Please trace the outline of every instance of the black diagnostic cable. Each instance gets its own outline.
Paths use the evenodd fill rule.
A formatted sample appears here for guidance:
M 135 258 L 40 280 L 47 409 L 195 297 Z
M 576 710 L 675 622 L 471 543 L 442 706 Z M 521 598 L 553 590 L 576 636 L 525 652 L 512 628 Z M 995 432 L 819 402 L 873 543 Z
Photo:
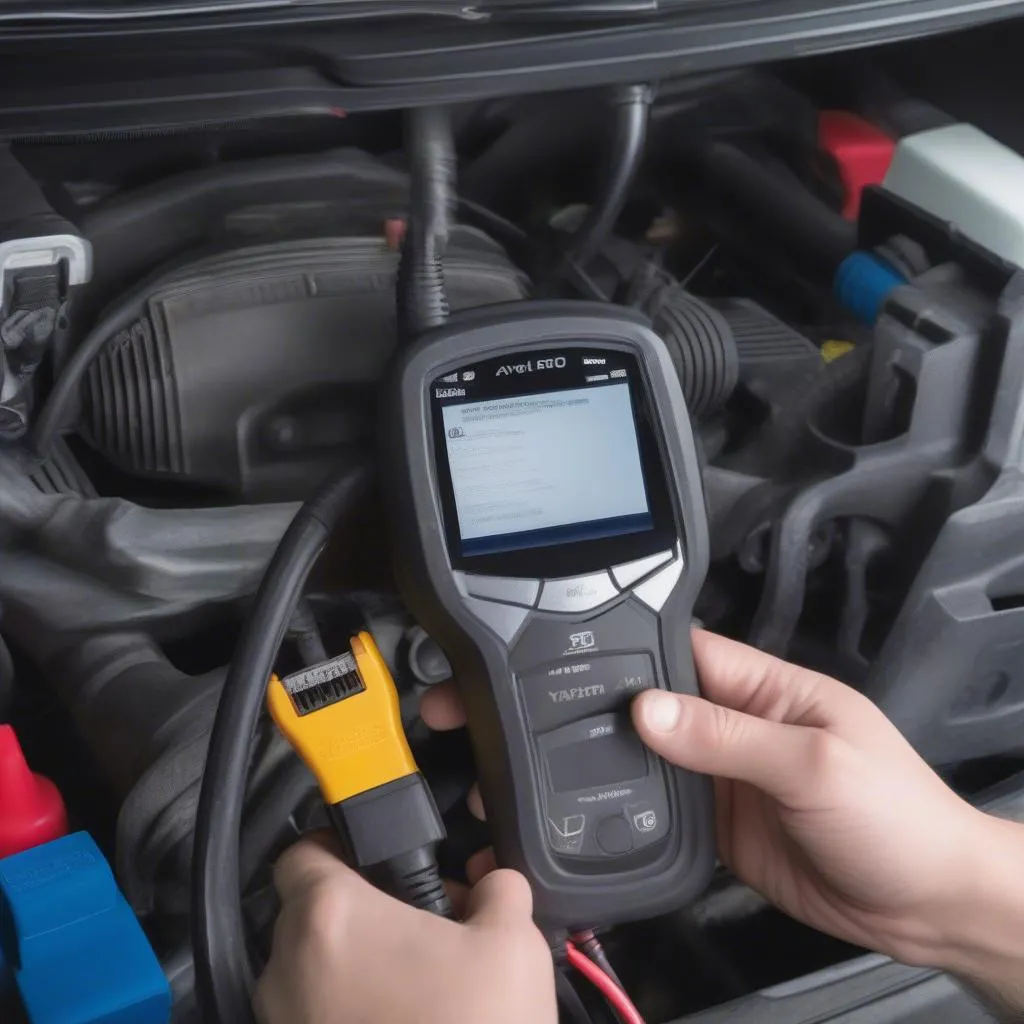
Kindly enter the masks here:
M 265 573 L 227 675 L 212 730 L 198 804 L 193 851 L 191 931 L 195 962 L 197 994 L 204 1019 L 222 1024 L 242 1024 L 253 1019 L 250 998 L 253 978 L 247 954 L 240 885 L 239 846 L 243 807 L 253 737 L 276 658 L 310 572 L 339 521 L 358 505 L 369 489 L 370 473 L 367 462 L 361 461 L 336 471 L 301 508 L 286 532 Z
M 599 251 L 613 229 L 624 206 L 632 183 L 641 164 L 646 142 L 648 115 L 652 100 L 650 87 L 643 85 L 632 85 L 615 89 L 610 102 L 614 113 L 614 127 L 609 142 L 601 194 L 591 206 L 582 224 L 575 230 L 565 246 L 565 253 L 584 269 Z
M 445 287 L 443 261 L 455 205 L 456 156 L 449 112 L 444 106 L 413 109 L 406 116 L 406 145 L 410 160 L 410 210 L 398 273 L 397 289 L 399 345 L 408 344 L 427 331 L 443 324 L 448 318 L 449 308 Z
M 295 644 L 303 665 L 307 667 L 328 661 L 328 656 L 314 613 L 309 601 L 303 597 L 297 606 L 288 629 L 288 638 Z
M 613 982 L 624 991 L 625 987 L 611 963 L 600 940 L 591 929 L 574 935 L 573 940 L 581 951 L 596 963 Z

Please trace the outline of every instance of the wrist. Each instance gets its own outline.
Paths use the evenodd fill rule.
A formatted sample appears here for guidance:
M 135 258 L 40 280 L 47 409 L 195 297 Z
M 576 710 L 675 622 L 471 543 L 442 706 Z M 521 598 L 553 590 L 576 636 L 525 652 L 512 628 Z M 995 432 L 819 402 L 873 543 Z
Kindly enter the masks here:
M 957 881 L 935 920 L 932 947 L 920 960 L 990 990 L 1004 991 L 1024 980 L 1024 825 L 977 812 L 967 839 L 968 856 L 964 861 L 965 876 Z

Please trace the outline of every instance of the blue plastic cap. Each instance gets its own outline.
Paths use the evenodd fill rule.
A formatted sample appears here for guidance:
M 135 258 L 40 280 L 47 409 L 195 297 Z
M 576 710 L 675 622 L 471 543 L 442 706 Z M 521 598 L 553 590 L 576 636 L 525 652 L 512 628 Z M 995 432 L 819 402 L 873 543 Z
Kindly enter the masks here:
M 905 283 L 905 278 L 885 261 L 869 252 L 858 251 L 849 255 L 839 267 L 834 282 L 834 292 L 840 303 L 861 322 L 870 325 L 875 323 L 889 294 L 897 287 Z
M 118 889 L 109 866 L 88 833 L 76 833 L 0 861 L 0 939 L 31 1024 L 166 1024 L 171 1014 L 171 996 L 168 982 L 132 910 Z

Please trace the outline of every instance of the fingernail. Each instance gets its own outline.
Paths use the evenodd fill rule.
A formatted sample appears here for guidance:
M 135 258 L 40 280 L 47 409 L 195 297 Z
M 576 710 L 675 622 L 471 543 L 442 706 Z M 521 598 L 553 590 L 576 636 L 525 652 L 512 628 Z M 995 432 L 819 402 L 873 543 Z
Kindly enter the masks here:
M 669 694 L 661 691 L 651 691 L 643 696 L 640 710 L 643 723 L 653 732 L 666 733 L 671 732 L 680 722 L 682 711 L 679 701 Z

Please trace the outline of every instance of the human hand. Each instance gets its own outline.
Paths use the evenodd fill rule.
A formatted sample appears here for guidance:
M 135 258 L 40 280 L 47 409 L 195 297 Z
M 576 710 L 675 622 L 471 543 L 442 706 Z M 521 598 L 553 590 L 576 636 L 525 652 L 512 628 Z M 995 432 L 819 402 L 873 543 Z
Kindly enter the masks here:
M 693 632 L 694 656 L 705 699 L 650 690 L 634 699 L 633 716 L 639 734 L 651 748 L 673 763 L 716 777 L 717 830 L 720 858 L 746 883 L 795 918 L 838 937 L 910 962 L 942 966 L 951 931 L 961 927 L 966 881 L 977 875 L 979 847 L 990 837 L 991 821 L 951 792 L 874 704 L 844 684 L 707 632 Z M 420 711 L 431 728 L 455 728 L 466 721 L 455 687 L 443 686 L 427 693 Z M 483 817 L 478 791 L 470 793 L 470 808 Z M 494 859 L 488 852 L 480 855 L 476 873 Z
M 644 741 L 668 761 L 715 777 L 719 855 L 737 876 L 793 917 L 832 935 L 910 962 L 942 967 L 952 936 L 962 925 L 969 882 L 977 872 L 992 821 L 956 796 L 924 762 L 878 708 L 865 697 L 837 681 L 709 633 L 693 633 L 694 656 L 705 699 L 650 690 L 638 696 L 632 706 L 634 723 Z
M 552 957 L 548 945 L 532 921 L 532 899 L 526 879 L 512 871 L 493 871 L 468 893 L 463 922 L 456 923 L 407 906 L 380 892 L 343 864 L 324 842 L 305 839 L 285 853 L 275 869 L 275 881 L 283 905 L 275 928 L 272 955 L 258 985 L 253 1007 L 261 1024 L 452 1024 L 464 1021 L 486 1021 L 490 1024 L 557 1024 Z

